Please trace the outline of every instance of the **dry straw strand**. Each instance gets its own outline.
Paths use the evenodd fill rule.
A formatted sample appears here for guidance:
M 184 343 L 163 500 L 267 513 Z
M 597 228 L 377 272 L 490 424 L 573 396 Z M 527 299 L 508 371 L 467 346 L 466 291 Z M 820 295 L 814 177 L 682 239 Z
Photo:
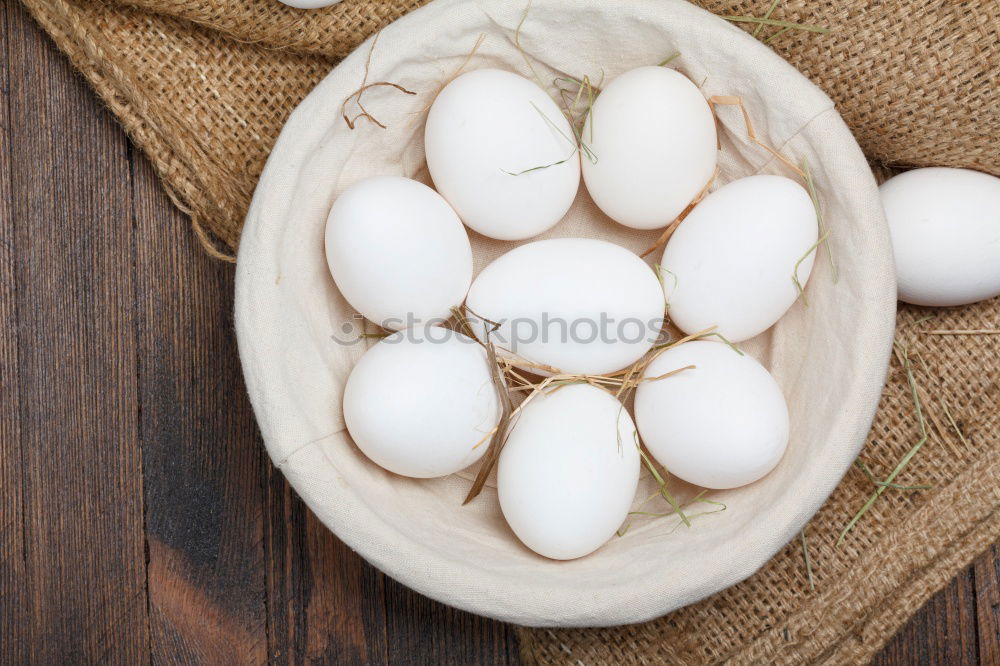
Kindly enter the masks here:
M 431 107 L 438 96 L 444 88 L 461 74 L 471 61 L 487 38 L 486 33 L 480 33 L 471 50 L 465 56 L 463 60 L 456 69 L 441 82 L 436 89 L 427 104 L 413 115 L 418 119 L 423 116 Z
M 780 0 L 772 0 L 770 5 L 763 18 L 770 19 Z M 755 28 L 753 32 L 753 37 L 758 37 L 760 33 L 764 27 L 764 23 L 759 23 Z M 783 30 L 787 30 L 789 28 L 783 28 Z
M 350 129 L 354 130 L 358 121 L 363 118 L 367 119 L 382 129 L 386 130 L 387 126 L 374 117 L 364 106 L 362 102 L 362 95 L 366 90 L 376 87 L 385 86 L 394 88 L 408 95 L 416 95 L 416 93 L 405 88 L 399 84 L 387 81 L 367 82 L 369 75 L 373 54 L 381 32 L 381 30 L 374 35 L 368 54 L 361 85 L 357 90 L 343 100 L 342 107 L 342 116 Z M 353 118 L 347 114 L 347 106 L 353 98 L 360 111 Z
M 762 141 L 758 138 L 748 111 L 743 101 L 739 96 L 731 95 L 715 95 L 708 98 L 708 102 L 714 113 L 716 105 L 735 106 L 739 108 L 743 117 L 748 137 L 753 142 L 764 149 L 782 162 L 805 180 L 806 176 L 802 169 L 789 160 L 778 151 Z
M 583 128 L 588 118 L 591 120 L 588 137 L 589 144 L 593 143 L 594 132 L 593 107 L 596 96 L 594 86 L 588 74 L 579 80 L 570 76 L 556 77 L 553 81 L 553 86 L 557 91 L 560 98 L 557 103 L 561 102 L 561 108 L 571 127 L 577 141 L 578 147 L 585 157 L 594 165 L 599 161 L 588 143 L 583 137 Z M 570 105 L 566 95 L 571 92 L 561 86 L 561 82 L 570 82 L 577 85 L 577 90 L 573 97 L 573 101 Z M 577 114 L 576 107 L 583 98 L 584 91 L 586 91 L 587 105 L 583 111 Z M 604 73 L 602 69 L 600 81 L 597 88 L 603 83 Z
M 904 485 L 878 480 L 864 461 L 859 458 L 854 461 L 854 465 L 862 472 L 871 483 L 877 487 L 881 487 L 890 488 L 898 490 L 921 490 L 933 487 L 927 484 L 919 485 Z
M 539 87 L 545 90 L 545 86 L 524 49 L 521 43 L 521 31 L 530 11 L 532 4 L 532 0 L 527 0 L 525 7 L 519 22 L 515 30 L 514 37 L 515 46 L 518 51 L 531 72 L 532 76 Z
M 485 436 L 491 438 L 489 446 L 484 455 L 480 470 L 463 502 L 463 506 L 472 501 L 482 490 L 492 469 L 496 464 L 509 432 L 510 421 L 514 414 L 514 410 L 510 395 L 506 390 L 505 383 L 497 360 L 496 349 L 489 339 L 489 335 L 500 326 L 492 322 L 487 322 L 495 326 L 485 334 L 486 339 L 483 344 L 486 350 L 493 386 L 501 405 L 501 415 L 496 427 Z
M 890 486 L 897 477 L 929 439 L 929 432 L 926 425 L 923 408 L 908 352 L 906 348 L 894 343 L 896 356 L 904 370 L 915 408 L 921 437 L 907 452 L 882 484 L 878 486 L 861 508 L 842 530 L 836 542 L 837 547 L 841 545 L 850 531 Z
M 692 514 L 686 514 L 688 519 L 687 527 L 691 527 L 690 523 L 696 519 L 710 515 L 719 513 L 727 510 L 727 504 L 714 500 L 712 500 L 702 497 L 697 498 L 689 503 L 703 503 L 718 506 L 719 508 Z M 678 521 L 666 534 L 672 534 L 684 524 L 682 521 Z M 688 506 L 688 503 L 682 506 Z
M 742 16 L 728 15 L 720 17 L 725 20 L 733 22 L 742 22 L 779 27 L 823 34 L 829 34 L 831 30 L 824 27 L 813 25 L 773 19 L 748 16 Z
M 802 262 L 821 245 L 825 243 L 833 274 L 833 282 L 838 283 L 839 275 L 828 240 L 831 232 L 825 225 L 815 183 L 808 165 L 805 161 L 801 167 L 796 165 L 778 151 L 758 138 L 747 108 L 739 96 L 716 95 L 708 98 L 708 103 L 713 113 L 717 105 L 737 106 L 742 114 L 748 138 L 785 164 L 802 178 L 815 210 L 819 232 L 818 238 L 795 263 L 791 278 L 804 304 L 808 305 L 803 286 L 798 276 L 798 271 Z M 645 257 L 665 245 L 681 223 L 707 194 L 720 172 L 717 166 L 711 178 L 702 190 L 675 220 L 670 223 L 653 245 L 639 255 Z
M 662 67 L 666 66 L 682 54 L 676 51 L 657 64 Z
M 803 160 L 801 167 L 804 181 L 806 188 L 814 207 L 820 236 L 824 237 L 827 254 L 831 267 L 833 284 L 839 283 L 839 272 L 836 261 L 834 260 L 833 249 L 829 242 L 830 230 L 826 225 L 818 193 L 815 184 L 815 180 L 813 176 L 807 160 Z
M 454 307 L 452 311 L 460 330 L 479 342 L 486 350 L 494 387 L 501 402 L 501 416 L 496 426 L 484 435 L 472 448 L 477 448 L 489 439 L 490 443 L 476 478 L 463 503 L 467 504 L 481 492 L 490 473 L 495 466 L 515 419 L 528 404 L 540 394 L 572 384 L 586 383 L 620 398 L 644 382 L 664 380 L 686 370 L 696 369 L 694 365 L 677 368 L 653 377 L 642 377 L 643 372 L 653 360 L 666 350 L 690 340 L 713 334 L 715 326 L 693 335 L 686 336 L 675 342 L 655 347 L 644 357 L 624 370 L 606 375 L 584 375 L 564 373 L 557 368 L 503 357 L 497 354 L 497 347 L 488 339 L 501 325 L 469 310 L 466 305 L 464 310 Z M 539 382 L 533 382 L 516 371 L 514 367 L 523 365 L 553 373 Z M 465 312 L 469 312 L 483 323 L 485 341 L 479 340 L 471 326 Z M 510 396 L 521 391 L 529 392 L 523 401 L 515 407 Z
M 808 307 L 808 301 L 802 284 L 799 279 L 798 272 L 801 263 L 823 243 L 828 240 L 830 233 L 829 229 L 826 229 L 823 220 L 821 207 L 808 162 L 804 160 L 801 169 L 808 193 L 813 204 L 819 232 L 817 239 L 796 262 L 793 268 L 792 280 L 802 301 L 804 306 Z M 838 280 L 836 267 L 833 261 L 832 250 L 827 242 L 827 247 L 834 274 L 834 283 Z
M 811 591 L 815 591 L 815 584 L 812 565 L 805 530 L 804 526 L 800 532 L 800 537 L 805 565 L 809 587 Z
M 777 32 L 765 39 L 764 42 L 766 44 L 771 44 L 775 40 L 789 31 L 793 28 L 788 27 L 784 27 Z
M 952 330 L 940 329 L 938 330 L 933 330 L 928 332 L 929 335 L 944 336 L 968 336 L 991 335 L 1000 335 L 1000 329 L 967 329 L 963 330 L 955 329 Z
M 664 271 L 672 277 L 673 285 L 670 291 L 671 295 L 678 285 L 678 280 L 676 274 L 658 263 L 655 263 L 653 269 L 655 274 L 661 286 L 661 289 L 664 294 L 664 309 L 665 313 L 669 313 L 670 305 L 667 295 L 667 287 L 663 275 Z
M 691 212 L 707 195 L 711 187 L 720 174 L 720 169 L 717 165 L 712 175 L 700 192 L 696 196 L 673 221 L 669 223 L 660 236 L 652 245 L 640 254 L 640 258 L 644 258 L 659 249 L 665 246 L 680 224 Z
M 791 278 L 793 283 L 804 306 L 808 307 L 808 300 L 806 296 L 804 288 L 799 278 L 798 272 L 801 264 L 811 254 L 816 251 L 821 244 L 828 240 L 830 232 L 827 228 L 818 238 L 794 264 L 793 271 Z
M 939 437 L 941 442 L 947 446 L 956 457 L 961 457 L 962 453 L 955 445 L 950 435 L 950 429 L 941 420 L 938 416 L 936 410 L 927 409 L 928 402 L 926 398 L 922 398 L 925 406 L 926 413 Z M 917 357 L 926 374 L 930 376 L 931 372 L 923 356 L 919 355 Z M 963 436 L 959 432 L 959 438 L 962 444 L 967 444 Z M 947 413 L 947 408 L 942 401 L 942 403 Z M 920 392 L 923 393 L 922 387 Z
M 691 526 L 691 521 L 695 518 L 727 510 L 727 505 L 721 502 L 704 498 L 708 490 L 703 489 L 690 499 L 680 503 L 667 489 L 667 482 L 661 473 L 657 471 L 655 465 L 642 448 L 639 442 L 637 431 L 634 431 L 636 445 L 644 465 L 650 473 L 650 477 L 657 483 L 659 489 L 645 499 L 633 510 L 629 512 L 627 516 L 646 516 L 656 518 L 672 516 L 679 516 L 679 522 L 666 534 L 671 534 L 682 525 Z M 663 512 L 643 511 L 642 508 L 656 497 L 663 497 L 671 507 L 670 511 Z M 721 508 L 694 514 L 686 513 L 682 510 L 696 503 L 702 503 L 714 505 Z M 633 521 L 629 518 L 616 533 L 620 538 L 626 535 L 631 526 Z
M 658 471 L 650 458 L 643 450 L 639 440 L 637 431 L 634 431 L 635 445 L 638 451 L 642 461 L 658 485 L 658 492 L 668 503 L 685 525 L 690 526 L 690 520 L 683 511 L 682 507 L 668 490 L 666 481 Z
M 518 172 L 513 172 L 501 169 L 502 172 L 509 175 L 516 176 L 539 170 L 545 169 L 565 163 L 575 156 L 580 149 L 580 144 L 569 137 L 535 104 L 531 101 L 531 105 L 548 125 L 569 143 L 573 146 L 572 152 L 566 157 L 557 161 L 547 164 L 531 167 Z
M 697 503 L 716 505 L 721 508 L 694 514 L 685 514 L 688 528 L 694 519 L 707 515 L 727 510 L 727 505 L 721 502 L 705 498 L 706 490 L 702 490 L 692 498 L 678 505 L 683 509 Z M 654 498 L 662 496 L 657 491 L 641 502 L 637 510 L 630 511 L 628 516 L 646 516 L 654 518 L 659 518 L 679 515 L 673 510 L 662 512 L 655 512 L 638 510 Z M 624 537 L 629 530 L 633 521 L 629 518 L 616 533 L 618 537 Z M 671 534 L 681 525 L 685 524 L 685 520 L 681 520 L 666 534 Z
M 540 88 L 547 91 L 547 87 L 543 83 L 527 53 L 521 43 L 521 32 L 526 21 L 532 5 L 532 0 L 528 0 L 519 22 L 514 33 L 514 45 L 531 72 L 532 77 Z M 564 112 L 576 137 L 575 147 L 592 163 L 596 164 L 598 160 L 596 156 L 582 138 L 581 129 L 577 128 L 577 119 L 572 112 Z M 561 78 L 576 82 L 582 89 L 585 84 L 588 89 L 589 104 L 587 113 L 591 112 L 594 99 L 593 88 L 588 77 L 584 77 L 581 82 L 569 77 L 560 77 L 552 82 L 562 98 L 562 92 L 556 82 Z M 552 125 L 561 135 L 565 136 L 559 128 Z M 532 171 L 542 167 L 536 167 L 527 171 Z M 559 105 L 560 100 L 553 99 Z M 593 131 L 593 124 L 591 124 L 591 134 Z M 548 166 L 552 166 L 562 162 L 558 162 Z
M 968 447 L 969 444 L 961 430 L 957 424 L 946 403 L 942 403 L 942 407 L 951 426 L 964 446 Z
M 703 337 L 717 337 L 725 344 L 736 353 L 741 356 L 745 356 L 745 353 L 741 350 L 732 342 L 721 333 L 716 331 L 707 334 Z

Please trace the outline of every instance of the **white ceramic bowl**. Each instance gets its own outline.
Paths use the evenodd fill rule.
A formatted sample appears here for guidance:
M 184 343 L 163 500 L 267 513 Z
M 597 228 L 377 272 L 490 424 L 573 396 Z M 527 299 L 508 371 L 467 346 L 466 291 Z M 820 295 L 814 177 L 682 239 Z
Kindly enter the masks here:
M 368 81 L 392 81 L 418 93 L 412 97 L 385 85 L 366 90 L 364 104 L 388 129 L 361 120 L 352 131 L 341 116 L 341 104 L 362 84 L 370 40 L 332 71 L 290 116 L 261 177 L 242 235 L 237 269 L 236 326 L 248 390 L 271 458 L 319 518 L 352 548 L 388 574 L 425 595 L 473 612 L 528 625 L 609 625 L 646 620 L 709 595 L 748 577 L 794 536 L 828 496 L 860 450 L 878 402 L 893 337 L 895 292 L 890 245 L 874 181 L 862 154 L 828 98 L 770 50 L 739 29 L 681 0 L 635 0 L 626 4 L 592 0 L 535 0 L 523 27 L 520 42 L 544 83 L 560 75 L 606 77 L 680 53 L 671 63 L 712 95 L 739 95 L 746 101 L 759 137 L 797 161 L 809 160 L 832 235 L 829 242 L 840 272 L 836 283 L 826 251 L 821 251 L 808 286 L 809 308 L 800 302 L 770 331 L 743 346 L 772 370 L 789 401 L 792 427 L 789 449 L 776 470 L 751 486 L 712 494 L 729 508 L 672 532 L 664 521 L 641 521 L 590 556 L 570 562 L 549 561 L 523 548 L 504 523 L 492 486 L 469 506 L 461 506 L 473 471 L 435 480 L 403 479 L 376 467 L 356 449 L 345 430 L 340 407 L 343 384 L 365 345 L 340 345 L 332 338 L 358 336 L 357 321 L 327 272 L 323 241 L 324 220 L 335 197 L 353 182 L 374 174 L 399 174 L 428 181 L 422 150 L 423 112 L 444 80 L 464 61 L 481 33 L 486 37 L 466 68 L 500 67 L 531 75 L 512 40 L 524 6 L 499 0 L 438 0 L 385 28 L 374 51 Z M 739 110 L 719 110 L 722 181 L 761 172 L 792 174 L 749 140 Z M 619 227 L 596 210 L 583 188 L 566 219 L 542 237 L 585 236 L 606 239 L 637 251 L 649 245 L 658 234 Z M 514 244 L 471 235 L 478 269 Z

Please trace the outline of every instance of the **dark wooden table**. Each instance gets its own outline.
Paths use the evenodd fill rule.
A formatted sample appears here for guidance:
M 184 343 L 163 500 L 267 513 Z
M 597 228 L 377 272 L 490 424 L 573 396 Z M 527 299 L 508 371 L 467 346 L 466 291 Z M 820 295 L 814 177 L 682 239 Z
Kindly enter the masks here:
M 0 664 L 141 663 L 284 663 L 502 664 L 518 662 L 514 628 L 454 610 L 420 596 L 379 573 L 347 549 L 310 514 L 266 458 L 243 387 L 232 325 L 233 267 L 210 260 L 198 247 L 185 218 L 170 205 L 148 163 L 16 2 L 0 1 L 0 327 Z M 938 594 L 881 653 L 878 664 L 976 663 L 979 650 L 977 617 L 994 617 L 998 600 L 996 554 L 987 553 Z

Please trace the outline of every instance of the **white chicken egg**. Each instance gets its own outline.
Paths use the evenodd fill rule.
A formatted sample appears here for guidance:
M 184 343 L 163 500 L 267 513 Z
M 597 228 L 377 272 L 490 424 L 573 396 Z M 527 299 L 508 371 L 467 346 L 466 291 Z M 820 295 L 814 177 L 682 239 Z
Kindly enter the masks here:
M 658 377 L 676 369 L 692 365 L 696 367 L 663 379 L 641 382 L 635 393 L 635 417 L 643 442 L 651 454 L 674 475 L 693 484 L 712 489 L 728 489 L 748 484 L 761 478 L 775 467 L 785 451 L 789 435 L 789 419 L 787 406 L 779 386 L 767 370 L 751 357 L 741 355 L 724 343 L 712 341 L 692 341 L 666 351 L 649 364 L 644 373 L 645 378 Z
M 898 283 L 898 299 L 908 303 L 926 306 L 953 306 L 971 303 L 1000 295 L 1000 178 L 967 169 L 945 168 L 922 168 L 902 173 L 886 181 L 880 188 L 881 198 L 891 233 Z
M 504 240 L 526 239 L 549 229 L 565 215 L 574 200 L 580 181 L 580 166 L 573 131 L 555 102 L 536 84 L 514 73 L 492 69 L 482 69 L 461 74 L 439 93 L 428 114 L 425 130 L 425 147 L 427 163 L 436 188 L 450 203 L 469 227 L 489 237 Z
M 745 340 L 761 333 L 773 325 L 797 300 L 799 293 L 792 278 L 794 272 L 804 287 L 811 272 L 816 251 L 809 253 L 796 268 L 796 264 L 818 240 L 818 224 L 812 200 L 804 188 L 788 178 L 772 175 L 756 175 L 731 182 L 703 199 L 678 227 L 665 248 L 661 263 L 663 283 L 671 319 L 683 332 L 691 334 L 716 325 L 718 332 L 733 342 Z
M 445 320 L 451 316 L 451 309 L 464 299 L 472 278 L 472 253 L 468 236 L 456 214 L 444 199 L 430 188 L 418 182 L 398 176 L 376 176 L 358 182 L 346 189 L 335 201 L 328 216 L 325 239 L 327 261 L 335 283 L 346 300 L 369 320 L 387 329 L 397 330 L 422 321 Z
M 619 401 L 607 392 L 589 385 L 567 385 L 546 394 L 538 394 L 518 415 L 499 458 L 497 482 L 500 506 L 507 522 L 521 541 L 534 551 L 549 558 L 563 560 L 581 557 L 594 551 L 614 535 L 628 515 L 636 492 L 639 475 L 639 460 L 633 421 Z
M 651 229 L 665 226 L 676 218 L 707 185 L 715 170 L 718 148 L 715 121 L 711 109 L 698 87 L 677 71 L 663 67 L 647 66 L 628 71 L 612 80 L 594 101 L 581 135 L 594 158 L 582 160 L 584 182 L 592 198 L 604 213 L 623 225 L 639 229 Z
M 281 3 L 294 8 L 303 9 L 313 9 L 325 7 L 337 4 L 342 0 L 279 0 Z
M 511 250 L 488 265 L 472 283 L 466 302 L 474 332 L 484 341 L 492 326 L 478 318 L 499 324 L 499 328 L 489 333 L 489 338 L 499 349 L 523 360 L 575 374 L 603 374 L 619 370 L 635 362 L 652 347 L 662 326 L 664 315 L 664 299 L 660 284 L 651 268 L 634 254 L 615 244 L 594 239 L 562 238 L 532 242 Z
M 456 472 L 477 461 L 488 447 L 487 436 L 500 420 L 500 407 L 485 350 L 472 338 L 439 326 L 426 326 L 399 331 L 379 341 L 364 354 L 351 372 L 344 390 L 343 403 L 344 418 L 351 437 L 365 455 L 383 468 L 404 476 L 420 478 L 440 477 Z

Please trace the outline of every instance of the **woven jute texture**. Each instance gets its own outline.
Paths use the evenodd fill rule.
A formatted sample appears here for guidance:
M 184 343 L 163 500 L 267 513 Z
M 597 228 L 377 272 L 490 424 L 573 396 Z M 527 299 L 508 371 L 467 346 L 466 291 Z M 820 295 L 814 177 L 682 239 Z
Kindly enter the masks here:
M 190 214 L 195 229 L 211 253 L 231 260 L 256 179 L 287 114 L 335 62 L 379 28 L 427 0 L 349 0 L 318 11 L 298 11 L 271 0 L 24 0 L 26 5 L 116 113 L 137 144 L 146 151 L 178 205 Z M 792 30 L 776 36 L 771 45 L 832 96 L 867 156 L 886 165 L 964 166 L 1000 175 L 1000 8 L 996 0 L 955 2 L 840 0 L 786 0 L 772 18 L 830 27 L 830 35 Z M 720 15 L 762 15 L 768 0 L 701 0 L 696 3 Z M 778 28 L 768 26 L 760 38 L 773 36 Z M 558 39 L 572 38 L 571 25 Z
M 753 577 L 713 597 L 648 624 L 599 630 L 521 630 L 522 653 L 526 663 L 855 663 L 867 660 L 922 603 L 1000 535 L 1000 335 L 934 335 L 931 331 L 1000 329 L 1000 301 L 994 300 L 968 307 L 934 312 L 903 306 L 898 317 L 900 345 L 908 349 L 927 420 L 929 439 L 895 481 L 903 485 L 932 485 L 931 489 L 886 491 L 838 547 L 837 535 L 876 488 L 860 470 L 852 470 L 805 530 L 816 584 L 809 589 L 801 541 L 795 540 Z M 196 232 L 214 256 L 231 258 L 258 174 L 289 111 L 342 56 L 383 25 L 420 4 L 422 0 L 354 1 L 312 12 L 296 11 L 271 0 L 22 0 L 98 92 L 153 163 L 176 203 L 190 214 Z M 955 2 L 840 0 L 788 0 L 775 10 L 774 18 L 833 27 L 830 35 L 791 31 L 777 36 L 772 46 L 830 94 L 871 160 L 885 164 L 964 166 L 1000 175 L 1000 3 L 990 0 Z M 870 438 L 861 458 L 882 479 L 921 437 L 912 394 L 899 363 L 894 360 Z M 703 0 L 699 4 L 718 14 L 762 15 L 770 2 Z

